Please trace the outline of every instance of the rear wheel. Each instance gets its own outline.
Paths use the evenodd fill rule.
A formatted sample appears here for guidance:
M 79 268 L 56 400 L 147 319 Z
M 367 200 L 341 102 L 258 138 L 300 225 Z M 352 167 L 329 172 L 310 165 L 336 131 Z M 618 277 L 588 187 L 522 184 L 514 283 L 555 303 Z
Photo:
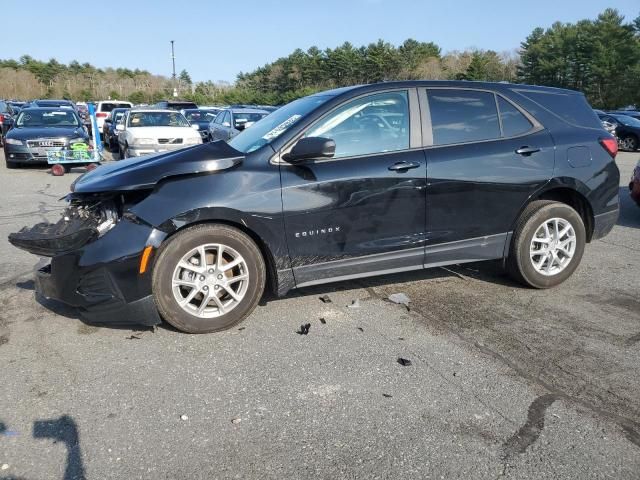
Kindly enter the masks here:
M 548 288 L 558 285 L 571 276 L 578 266 L 582 257 L 586 240 L 585 228 L 581 217 L 574 209 L 563 203 L 542 200 L 532 202 L 521 215 L 513 235 L 509 257 L 507 263 L 510 274 L 518 281 L 534 288 Z
M 619 145 L 622 150 L 629 151 L 636 151 L 638 147 L 638 138 L 632 135 L 627 135 L 629 136 L 622 137 L 619 141 Z
M 266 275 L 265 264 L 259 249 L 251 239 L 239 230 L 225 225 L 208 224 L 195 226 L 178 233 L 160 248 L 153 270 L 152 283 L 154 297 L 160 313 L 166 321 L 178 329 L 190 333 L 206 333 L 227 329 L 245 319 L 255 308 L 263 293 Z

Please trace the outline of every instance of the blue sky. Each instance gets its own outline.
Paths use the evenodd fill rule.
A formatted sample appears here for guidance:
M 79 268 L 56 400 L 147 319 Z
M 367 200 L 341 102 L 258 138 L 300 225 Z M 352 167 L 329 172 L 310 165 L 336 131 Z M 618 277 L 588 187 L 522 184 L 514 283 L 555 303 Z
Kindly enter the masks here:
M 616 8 L 630 20 L 640 15 L 640 2 L 636 0 L 484 0 L 326 0 L 311 2 L 300 0 L 126 0 L 99 1 L 75 0 L 3 0 L 0 13 L 3 19 L 3 45 L 0 58 L 17 58 L 24 53 L 45 60 L 54 57 L 66 63 L 74 59 L 101 67 L 113 66 L 144 69 L 153 73 L 171 75 L 170 40 L 176 40 L 176 70 L 187 69 L 194 80 L 234 80 L 238 72 L 252 70 L 289 53 L 298 47 L 305 49 L 315 45 L 321 48 L 334 47 L 346 41 L 358 46 L 383 39 L 397 45 L 407 38 L 436 42 L 445 51 L 473 47 L 500 51 L 514 50 L 535 26 L 547 27 L 555 21 L 570 22 L 585 18 L 594 18 L 607 7 Z M 83 23 L 85 34 L 75 36 Z

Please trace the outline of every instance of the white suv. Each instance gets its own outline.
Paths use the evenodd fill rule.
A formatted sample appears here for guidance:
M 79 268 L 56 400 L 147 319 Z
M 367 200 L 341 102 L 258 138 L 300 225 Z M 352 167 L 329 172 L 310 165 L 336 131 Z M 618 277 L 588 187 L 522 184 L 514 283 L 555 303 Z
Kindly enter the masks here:
M 130 110 L 121 118 L 116 127 L 121 158 L 126 158 L 161 152 L 170 151 L 203 143 L 197 125 L 191 125 L 181 113 L 174 110 L 142 109 Z
M 98 131 L 102 132 L 105 119 L 106 119 L 111 111 L 116 108 L 133 108 L 133 103 L 125 101 L 110 100 L 108 101 L 101 101 L 97 103 L 96 108 L 96 118 L 98 129 Z

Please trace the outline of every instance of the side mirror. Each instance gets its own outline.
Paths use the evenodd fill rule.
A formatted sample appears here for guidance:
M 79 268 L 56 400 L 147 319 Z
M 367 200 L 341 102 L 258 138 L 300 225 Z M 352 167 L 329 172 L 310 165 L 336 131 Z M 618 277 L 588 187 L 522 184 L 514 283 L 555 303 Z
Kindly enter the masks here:
M 307 159 L 330 158 L 334 157 L 336 146 L 335 141 L 331 139 L 320 137 L 303 137 L 296 143 L 289 153 L 285 154 L 282 158 L 286 161 L 291 163 Z
M 116 127 L 116 131 L 117 131 L 121 132 L 125 130 L 125 128 L 123 124 L 117 124 Z

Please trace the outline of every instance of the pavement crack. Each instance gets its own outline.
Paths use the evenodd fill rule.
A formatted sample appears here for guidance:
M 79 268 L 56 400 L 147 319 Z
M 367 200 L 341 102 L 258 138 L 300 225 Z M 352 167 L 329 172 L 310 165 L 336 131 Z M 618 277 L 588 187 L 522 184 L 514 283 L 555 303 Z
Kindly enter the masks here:
M 522 454 L 532 445 L 537 441 L 541 434 L 545 423 L 545 416 L 547 409 L 559 398 L 553 394 L 545 394 L 535 399 L 529 407 L 526 422 L 516 433 L 503 444 L 504 454 L 503 459 L 506 461 L 516 454 Z

